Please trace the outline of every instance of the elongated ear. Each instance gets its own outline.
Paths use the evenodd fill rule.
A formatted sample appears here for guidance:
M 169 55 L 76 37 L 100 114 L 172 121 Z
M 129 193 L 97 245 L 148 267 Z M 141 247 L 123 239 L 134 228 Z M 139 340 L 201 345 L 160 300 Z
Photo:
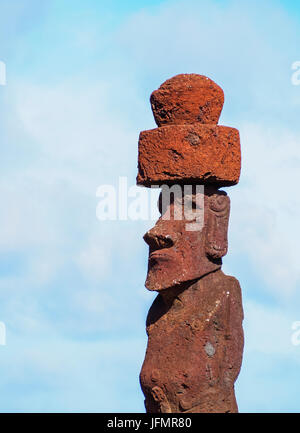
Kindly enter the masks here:
M 206 233 L 206 253 L 209 258 L 216 259 L 223 257 L 227 253 L 228 247 L 228 237 L 227 239 L 229 217 L 230 209 L 230 200 L 226 193 L 221 191 L 219 194 L 214 194 L 209 197 L 208 208 L 208 215 Z

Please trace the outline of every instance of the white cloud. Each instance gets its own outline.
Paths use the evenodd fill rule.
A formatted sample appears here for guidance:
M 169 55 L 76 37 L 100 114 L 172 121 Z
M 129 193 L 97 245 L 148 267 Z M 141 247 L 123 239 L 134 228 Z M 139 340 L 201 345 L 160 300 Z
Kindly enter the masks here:
M 269 306 L 253 301 L 245 301 L 244 305 L 245 315 L 244 327 L 245 335 L 245 347 L 241 371 L 236 383 L 236 394 L 240 412 L 299 412 L 299 401 L 297 397 L 299 393 L 299 346 L 293 346 L 291 339 L 293 331 L 292 326 L 293 322 L 298 319 L 292 312 L 281 307 Z
M 223 5 L 208 0 L 199 2 L 195 1 L 168 1 L 153 10 L 144 9 L 132 15 L 120 29 L 118 41 L 132 64 L 143 64 L 142 74 L 147 69 L 147 76 L 155 77 L 157 86 L 166 79 L 175 74 L 192 72 L 208 75 L 223 87 L 226 101 L 224 114 L 227 115 L 228 108 L 238 116 L 244 118 L 253 114 L 253 110 L 263 116 L 269 113 L 265 110 L 282 110 L 282 104 L 286 104 L 294 90 L 290 83 L 290 74 L 291 56 L 298 56 L 299 36 L 296 22 L 283 8 L 271 1 L 260 2 L 256 1 L 230 1 Z M 278 28 L 285 28 L 284 33 L 279 31 Z M 227 117 L 232 123 L 234 118 Z
M 264 290 L 276 295 L 280 306 L 289 307 L 286 314 L 250 301 L 251 293 L 245 299 L 247 351 L 275 358 L 283 353 L 295 360 L 295 349 L 289 345 L 290 321 L 300 319 L 292 313 L 297 307 L 296 290 L 299 284 L 298 256 L 299 174 L 298 128 L 293 120 L 297 118 L 298 90 L 290 84 L 290 65 L 299 47 L 298 24 L 273 2 L 228 2 L 224 6 L 215 2 L 169 1 L 159 7 L 132 14 L 111 38 L 110 50 L 105 59 L 99 58 L 82 70 L 76 70 L 76 78 L 61 73 L 60 81 L 50 81 L 62 57 L 55 63 L 55 48 L 51 53 L 51 64 L 44 66 L 35 58 L 35 74 L 21 77 L 23 71 L 15 71 L 15 82 L 6 88 L 7 109 L 1 120 L 1 136 L 5 145 L 5 179 L 1 188 L 3 210 L 0 215 L 1 252 L 21 253 L 25 264 L 24 273 L 2 277 L 1 282 L 2 319 L 8 320 L 8 342 L 10 329 L 19 334 L 22 345 L 15 341 L 13 350 L 2 361 L 3 379 L 9 392 L 12 383 L 22 379 L 25 384 L 42 383 L 42 392 L 13 392 L 6 404 L 13 406 L 14 400 L 20 409 L 54 408 L 97 410 L 130 409 L 123 397 L 131 386 L 123 383 L 121 390 L 118 381 L 124 379 L 123 357 L 129 355 L 127 367 L 142 353 L 127 340 L 93 345 L 79 343 L 74 349 L 70 339 L 81 340 L 97 335 L 108 338 L 114 335 L 128 333 L 144 334 L 144 320 L 153 295 L 144 290 L 147 250 L 141 237 L 152 222 L 121 222 L 102 224 L 96 219 L 96 189 L 100 183 L 117 184 L 119 176 L 128 175 L 133 184 L 136 173 L 138 132 L 154 125 L 148 100 L 150 92 L 165 79 L 180 72 L 202 73 L 216 80 L 225 89 L 226 101 L 222 123 L 239 127 L 242 140 L 243 164 L 242 180 L 239 186 L 228 189 L 232 202 L 229 258 L 246 254 Z M 95 28 L 87 37 L 79 33 L 74 45 L 89 46 Z M 48 75 L 40 85 L 35 82 L 36 75 L 49 67 Z M 69 50 L 62 38 L 60 54 Z M 142 395 L 131 398 L 137 408 Z M 287 297 L 294 296 L 294 306 L 288 306 Z M 57 345 L 51 340 L 55 331 L 59 336 Z M 60 341 L 61 335 L 69 335 L 68 341 Z M 129 378 L 139 377 L 137 368 Z M 45 47 L 42 40 L 38 52 Z M 24 44 L 34 44 L 25 38 Z
M 77 262 L 80 269 L 85 273 L 87 277 L 97 281 L 99 281 L 107 271 L 107 269 L 111 261 L 111 257 L 110 256 L 111 252 L 108 248 L 104 249 L 101 244 L 95 245 L 91 245 L 86 249 L 80 252 Z
M 295 106 L 300 100 L 300 90 L 291 84 L 291 59 L 298 54 L 299 38 L 296 22 L 283 8 L 273 2 L 243 2 L 231 1 L 221 5 L 213 1 L 197 2 L 171 1 L 150 10 L 144 9 L 132 15 L 118 32 L 119 42 L 133 63 L 141 62 L 149 75 L 157 78 L 156 87 L 165 79 L 177 73 L 194 72 L 208 75 L 224 88 L 226 105 L 220 122 L 240 128 L 243 161 L 241 183 L 233 188 L 227 188 L 232 200 L 232 208 L 230 228 L 230 254 L 246 253 L 258 277 L 263 280 L 266 290 L 281 298 L 295 295 L 300 281 L 300 273 L 298 263 L 298 243 L 300 231 L 297 221 L 300 210 L 298 186 L 300 180 L 298 167 L 300 162 L 298 116 Z M 285 33 L 277 32 L 278 28 L 285 28 Z M 225 261 L 230 262 L 229 256 Z
M 253 268 L 268 285 L 268 290 L 279 296 L 288 297 L 295 294 L 300 282 L 300 274 L 298 262 L 298 247 L 300 236 L 300 229 L 297 221 L 300 210 L 300 201 L 298 191 L 299 171 L 297 167 L 300 161 L 300 154 L 296 132 L 279 125 L 270 127 L 258 123 L 257 125 L 249 124 L 244 124 L 240 130 L 243 156 L 242 178 L 240 186 L 228 191 L 232 199 L 231 227 L 230 234 L 231 249 L 235 254 L 243 252 L 247 254 L 253 264 Z
M 282 308 L 263 305 L 257 302 L 247 300 L 244 305 L 245 313 L 245 320 L 244 324 L 245 332 L 245 345 L 247 353 L 253 352 L 257 352 L 261 354 L 271 354 L 289 357 L 293 356 L 295 361 L 299 362 L 298 355 L 299 347 L 297 351 L 292 344 L 291 339 L 293 331 L 292 328 L 292 324 L 296 319 L 291 312 L 282 311 Z
M 39 338 L 33 338 L 29 341 L 17 335 L 10 335 L 0 361 L 1 370 L 7 373 L 0 378 L 1 389 L 6 396 L 5 411 L 28 412 L 58 412 L 123 412 L 143 411 L 143 399 L 138 380 L 138 376 L 142 361 L 145 348 L 145 342 L 137 338 L 115 339 L 111 341 L 73 341 L 62 339 L 59 335 L 47 334 L 47 341 L 43 336 Z M 15 393 L 15 386 L 17 382 L 19 392 Z M 78 399 L 78 394 L 86 397 Z M 124 395 L 128 397 L 124 402 Z M 26 388 L 26 392 L 20 391 Z

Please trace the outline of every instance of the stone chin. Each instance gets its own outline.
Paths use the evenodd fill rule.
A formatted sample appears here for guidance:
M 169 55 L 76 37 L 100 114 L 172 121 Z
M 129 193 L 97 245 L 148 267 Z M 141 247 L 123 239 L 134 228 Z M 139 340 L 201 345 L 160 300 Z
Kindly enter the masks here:
M 180 259 L 174 254 L 173 257 L 170 251 L 166 255 L 162 253 L 158 254 L 149 257 L 148 273 L 146 278 L 145 287 L 150 291 L 155 291 L 160 292 L 165 290 L 169 290 L 173 288 L 178 288 L 186 283 L 195 281 L 210 273 L 215 271 L 221 268 L 222 263 L 221 259 L 212 260 L 205 256 L 199 254 L 196 261 L 194 257 L 191 257 L 191 261 Z
M 207 190 L 204 196 L 204 226 L 199 230 L 187 231 L 187 223 L 191 222 L 185 219 L 179 220 L 163 218 L 167 214 L 162 211 L 162 217 L 156 222 L 155 226 L 144 235 L 144 240 L 149 246 L 148 272 L 145 284 L 146 288 L 151 291 L 161 291 L 177 287 L 186 283 L 197 280 L 206 275 L 219 269 L 222 264 L 222 257 L 227 253 L 227 234 L 230 203 L 228 196 L 224 193 L 214 190 Z M 177 204 L 173 201 L 169 206 L 169 215 L 174 216 Z M 196 196 L 192 195 L 192 203 L 197 204 Z

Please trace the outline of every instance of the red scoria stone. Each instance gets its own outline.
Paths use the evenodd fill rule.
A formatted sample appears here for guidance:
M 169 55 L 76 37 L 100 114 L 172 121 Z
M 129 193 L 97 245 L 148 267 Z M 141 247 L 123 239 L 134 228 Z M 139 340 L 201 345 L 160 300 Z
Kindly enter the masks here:
M 169 79 L 157 90 L 153 92 L 150 99 L 153 112 L 158 128 L 141 132 L 139 139 L 138 171 L 137 184 L 146 186 L 176 183 L 184 183 L 213 184 L 217 186 L 229 186 L 237 184 L 239 180 L 241 165 L 241 157 L 239 132 L 234 128 L 216 125 L 223 107 L 224 97 L 222 89 L 210 79 L 201 75 L 193 74 L 182 74 Z
M 139 167 L 137 179 L 137 184 L 149 187 L 154 184 L 167 184 L 172 182 L 183 183 L 195 183 L 216 184 L 220 186 L 228 186 L 238 184 L 241 166 L 240 141 L 238 129 L 222 126 L 197 124 L 190 125 L 171 125 L 141 132 L 139 139 Z
M 224 94 L 222 89 L 212 80 L 202 75 L 194 74 L 180 74 L 166 81 L 156 90 L 151 95 L 150 100 L 153 113 L 156 122 L 159 127 L 168 124 L 182 124 L 199 122 L 203 124 L 217 124 L 223 107 L 224 99 Z
M 183 202 L 177 198 L 160 207 L 161 216 L 153 228 L 145 234 L 144 239 L 149 246 L 149 256 L 146 288 L 160 292 L 150 309 L 147 319 L 148 346 L 140 377 L 147 412 L 160 413 L 207 412 L 238 412 L 234 391 L 234 384 L 240 369 L 243 349 L 243 331 L 242 327 L 243 313 L 240 286 L 236 279 L 226 275 L 221 271 L 222 257 L 227 253 L 227 234 L 230 206 L 230 201 L 226 193 L 212 187 L 205 187 L 204 192 L 188 195 L 183 194 L 183 198 L 188 198 L 204 212 L 203 226 L 197 230 L 190 231 L 189 221 L 192 214 L 187 215 L 188 219 L 177 220 L 178 212 Z M 164 191 L 159 199 L 162 205 Z
M 178 290 L 169 291 L 168 297 L 161 291 L 150 309 L 147 319 L 148 346 L 140 377 L 141 386 L 145 396 L 145 404 L 147 412 L 154 413 L 184 413 L 188 412 L 205 413 L 221 413 L 238 411 L 234 390 L 234 383 L 239 373 L 241 365 L 244 339 L 242 326 L 243 314 L 240 285 L 236 279 L 226 275 L 220 270 L 205 276 L 197 281 Z
M 243 351 L 243 312 L 240 286 L 236 278 L 225 275 L 221 270 L 222 257 L 226 255 L 228 247 L 227 235 L 230 209 L 230 200 L 227 194 L 217 188 L 236 184 L 239 179 L 241 162 L 239 133 L 236 129 L 217 125 L 224 101 L 223 91 L 212 81 L 205 77 L 194 74 L 183 74 L 166 81 L 160 88 L 151 95 L 151 105 L 158 128 L 141 132 L 139 142 L 139 168 L 137 183 L 146 186 L 168 184 L 163 186 L 159 201 L 160 217 L 154 226 L 145 234 L 144 239 L 149 246 L 148 272 L 145 285 L 148 290 L 158 292 L 147 317 L 148 343 L 145 358 L 140 375 L 140 382 L 145 398 L 146 411 L 151 413 L 238 412 L 234 389 L 234 385 L 240 370 Z

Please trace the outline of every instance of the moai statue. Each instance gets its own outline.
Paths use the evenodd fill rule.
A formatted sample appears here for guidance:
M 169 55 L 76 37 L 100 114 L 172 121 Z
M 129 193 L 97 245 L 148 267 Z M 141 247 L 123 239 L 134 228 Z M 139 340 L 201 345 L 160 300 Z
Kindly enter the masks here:
M 238 184 L 241 163 L 239 134 L 236 129 L 217 125 L 223 105 L 224 97 L 222 89 L 206 77 L 194 74 L 184 74 L 173 77 L 152 93 L 150 101 L 158 128 L 141 132 L 139 142 L 139 168 L 137 183 L 147 187 L 158 185 L 162 187 L 159 202 L 161 216 L 153 228 L 145 234 L 144 239 L 149 246 L 149 257 L 146 289 L 159 292 L 149 311 L 146 324 L 148 337 L 147 351 L 140 375 L 141 386 L 145 397 L 146 410 L 151 413 L 238 412 L 234 390 L 234 384 L 241 367 L 243 348 L 243 313 L 240 285 L 235 278 L 224 274 L 221 269 L 222 258 L 227 252 L 227 235 L 230 207 L 229 197 L 220 187 Z

